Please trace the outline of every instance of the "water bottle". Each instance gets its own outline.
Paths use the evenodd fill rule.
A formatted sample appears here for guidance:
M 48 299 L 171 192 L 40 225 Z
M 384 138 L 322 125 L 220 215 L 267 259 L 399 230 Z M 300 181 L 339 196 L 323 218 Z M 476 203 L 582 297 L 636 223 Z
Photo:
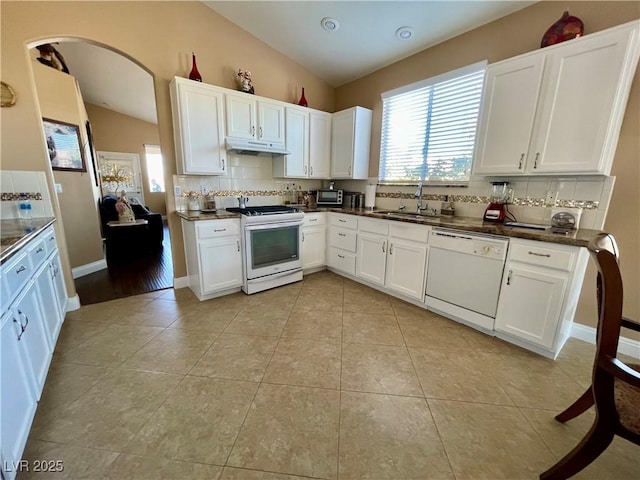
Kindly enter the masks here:
M 20 199 L 18 204 L 19 210 L 19 215 L 21 219 L 26 220 L 32 220 L 32 205 L 30 200 L 27 194 L 23 193 L 20 195 Z

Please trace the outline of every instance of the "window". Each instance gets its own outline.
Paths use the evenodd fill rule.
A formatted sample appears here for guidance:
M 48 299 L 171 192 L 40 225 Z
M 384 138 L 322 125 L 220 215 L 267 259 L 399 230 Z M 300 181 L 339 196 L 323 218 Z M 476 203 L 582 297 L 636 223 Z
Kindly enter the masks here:
M 149 182 L 149 190 L 152 192 L 165 192 L 164 179 L 164 173 L 162 157 L 160 147 L 156 145 L 144 145 L 147 171 Z
M 459 184 L 469 182 L 486 62 L 481 62 L 442 75 L 404 86 L 382 94 L 383 110 L 379 179 L 380 183 L 412 184 L 422 181 L 437 184 Z

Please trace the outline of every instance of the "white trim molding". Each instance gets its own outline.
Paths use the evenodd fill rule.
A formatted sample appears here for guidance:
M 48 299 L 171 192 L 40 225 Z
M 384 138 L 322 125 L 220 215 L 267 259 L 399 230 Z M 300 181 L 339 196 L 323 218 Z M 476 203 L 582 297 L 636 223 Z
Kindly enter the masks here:
M 596 329 L 588 326 L 577 323 L 574 323 L 572 328 L 571 335 L 573 337 L 587 342 L 592 344 L 596 344 Z M 640 341 L 621 336 L 619 339 L 618 352 L 636 358 L 640 358 Z
M 173 287 L 174 289 L 178 289 L 185 288 L 189 287 L 189 277 L 187 276 L 183 276 L 185 277 L 180 277 L 174 278 Z
M 74 311 L 80 309 L 81 305 L 80 300 L 78 295 L 77 294 L 73 297 L 68 298 L 66 309 L 67 312 Z
M 73 280 L 107 268 L 107 263 L 105 259 L 103 259 L 73 268 L 72 267 L 72 272 Z

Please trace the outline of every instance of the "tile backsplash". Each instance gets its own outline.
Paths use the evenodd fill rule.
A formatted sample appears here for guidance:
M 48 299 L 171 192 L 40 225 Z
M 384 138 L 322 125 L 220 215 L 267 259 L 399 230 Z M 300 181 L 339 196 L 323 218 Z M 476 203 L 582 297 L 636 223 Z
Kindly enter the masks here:
M 12 219 L 19 218 L 18 203 L 20 194 L 24 193 L 28 195 L 32 205 L 32 217 L 54 217 L 52 204 L 48 189 L 44 172 L 24 171 L 16 171 L 0 170 L 0 218 L 5 219 Z
M 556 207 L 583 208 L 580 224 L 580 228 L 599 229 L 603 228 L 616 177 L 594 176 L 590 177 L 519 177 L 494 179 L 474 176 L 466 187 L 443 187 L 427 185 L 423 189 L 423 198 L 431 208 L 439 208 L 440 202 L 444 201 L 446 196 L 452 201 L 457 215 L 481 218 L 488 203 L 491 189 L 491 181 L 509 181 L 509 188 L 513 189 L 513 201 L 509 206 L 510 212 L 521 222 L 544 224 L 548 223 L 551 213 L 551 207 L 545 207 L 546 195 L 548 191 L 557 192 Z M 410 208 L 415 204 L 415 186 L 396 186 L 378 185 L 376 193 L 376 208 L 396 209 L 402 204 Z M 374 176 L 366 181 L 362 180 L 340 181 L 336 182 L 337 187 L 349 191 L 364 192 L 366 184 L 376 184 L 378 179 Z
M 273 178 L 272 158 L 260 156 L 228 155 L 229 170 L 228 175 L 222 176 L 189 176 L 173 175 L 174 188 L 178 187 L 180 195 L 176 195 L 176 210 L 184 211 L 188 209 L 188 197 L 189 193 L 199 198 L 200 206 L 204 206 L 203 190 L 214 195 L 217 208 L 239 206 L 236 197 L 241 196 L 249 197 L 248 206 L 281 204 L 288 200 L 287 193 L 292 189 L 305 191 L 320 188 L 322 184 L 321 180 Z

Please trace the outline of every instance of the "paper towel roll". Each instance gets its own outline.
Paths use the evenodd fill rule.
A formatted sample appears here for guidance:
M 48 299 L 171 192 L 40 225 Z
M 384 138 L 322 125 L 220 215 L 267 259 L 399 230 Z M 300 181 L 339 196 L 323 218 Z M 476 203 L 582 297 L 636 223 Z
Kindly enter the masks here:
M 373 209 L 375 207 L 376 189 L 377 185 L 368 185 L 366 186 L 365 195 L 365 208 L 369 208 Z

